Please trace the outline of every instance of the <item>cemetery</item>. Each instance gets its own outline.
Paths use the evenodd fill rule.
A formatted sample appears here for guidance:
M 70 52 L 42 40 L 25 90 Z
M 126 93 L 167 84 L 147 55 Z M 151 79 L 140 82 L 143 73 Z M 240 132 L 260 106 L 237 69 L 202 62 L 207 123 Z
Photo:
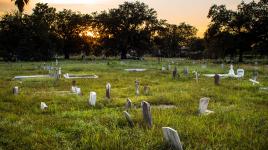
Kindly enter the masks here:
M 83 62 L 78 60 L 66 61 L 62 60 L 58 62 L 62 72 L 61 77 L 55 76 L 48 78 L 31 78 L 19 80 L 13 76 L 31 76 L 41 74 L 49 74 L 48 70 L 38 67 L 42 62 L 21 62 L 8 64 L 4 62 L 0 63 L 1 88 L 0 93 L 1 100 L 0 107 L 1 116 L 0 127 L 2 146 L 8 145 L 8 149 L 15 149 L 19 147 L 26 149 L 130 149 L 208 149 L 227 149 L 235 147 L 240 147 L 246 149 L 267 149 L 268 113 L 268 89 L 268 66 L 259 63 L 257 71 L 254 64 L 231 64 L 225 63 L 225 68 L 221 69 L 221 65 L 212 61 L 204 68 L 201 61 L 192 62 L 185 59 L 164 59 L 159 63 L 156 58 L 147 58 L 143 61 L 131 60 L 120 61 L 116 60 L 99 60 Z M 225 74 L 229 72 L 231 65 L 233 70 L 239 69 L 244 74 L 239 78 L 228 77 L 207 78 L 204 74 Z M 125 68 L 145 68 L 146 71 L 125 72 Z M 62 77 L 69 72 L 82 77 L 71 79 Z M 95 73 L 99 78 L 83 78 L 82 75 L 90 75 Z M 170 65 L 168 70 L 163 71 L 162 66 Z M 254 76 L 256 71 L 258 72 L 258 77 Z M 50 65 L 54 62 L 46 62 Z
M 268 0 L 168 0 L 40 0 L 0 0 L 0 150 L 190 150 L 268 150 Z

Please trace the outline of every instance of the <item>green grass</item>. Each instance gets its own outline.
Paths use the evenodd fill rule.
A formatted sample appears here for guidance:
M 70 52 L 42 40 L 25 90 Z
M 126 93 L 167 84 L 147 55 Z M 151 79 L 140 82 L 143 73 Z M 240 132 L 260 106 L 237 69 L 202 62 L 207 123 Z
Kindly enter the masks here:
M 245 77 L 241 79 L 221 79 L 221 86 L 215 86 L 212 78 L 201 77 L 197 84 L 191 72 L 189 77 L 185 77 L 182 72 L 185 66 L 189 67 L 190 72 L 197 70 L 201 73 L 227 73 L 229 68 L 226 64 L 224 70 L 217 64 L 209 63 L 207 68 L 202 68 L 200 63 L 193 64 L 189 61 L 176 59 L 172 67 L 177 66 L 181 77 L 177 80 L 172 80 L 171 71 L 161 72 L 161 65 L 152 59 L 145 61 L 134 61 L 102 60 L 90 61 L 86 63 L 78 61 L 60 61 L 63 73 L 84 74 L 97 74 L 99 79 L 77 79 L 77 84 L 82 90 L 83 96 L 56 93 L 52 91 L 66 91 L 70 90 L 72 80 L 62 79 L 58 80 L 50 79 L 29 79 L 20 81 L 12 80 L 13 76 L 20 75 L 47 74 L 47 72 L 39 68 L 42 64 L 41 62 L 25 63 L 0 63 L 0 149 L 138 149 L 172 149 L 169 145 L 164 142 L 161 127 L 168 126 L 178 131 L 184 149 L 268 149 L 268 91 L 261 91 L 258 86 L 253 86 L 248 80 L 252 75 L 253 65 L 247 64 L 234 65 L 236 70 L 239 66 L 245 69 Z M 154 106 L 164 104 L 173 105 L 177 108 L 166 109 L 152 108 L 153 125 L 151 129 L 147 128 L 142 118 L 140 103 L 144 99 Z M 131 99 L 137 108 L 129 111 L 135 124 L 135 128 L 130 128 L 123 114 L 125 103 L 127 98 Z M 203 97 L 210 97 L 209 109 L 216 113 L 206 116 L 199 116 L 197 112 L 199 101 Z M 268 86 L 268 67 L 264 65 L 259 65 L 259 80 L 262 86 Z M 97 92 L 97 104 L 94 108 L 88 106 L 88 98 L 90 90 Z M 112 86 L 112 97 L 110 102 L 105 99 L 105 86 L 108 81 Z M 140 80 L 141 88 L 141 96 L 135 96 L 135 79 Z M 125 72 L 125 68 L 148 68 L 146 72 Z M 49 107 L 47 111 L 40 111 L 40 101 L 46 102 Z M 142 89 L 145 84 L 149 84 L 150 90 L 149 95 L 144 95 Z M 14 86 L 19 86 L 20 94 L 15 96 L 11 93 Z M 167 66 L 168 59 L 161 63 Z

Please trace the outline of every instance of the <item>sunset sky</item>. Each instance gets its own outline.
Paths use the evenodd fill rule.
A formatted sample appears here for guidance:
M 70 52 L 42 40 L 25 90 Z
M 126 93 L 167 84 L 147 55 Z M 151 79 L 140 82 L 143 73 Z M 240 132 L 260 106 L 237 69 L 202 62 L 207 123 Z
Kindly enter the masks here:
M 158 18 L 165 19 L 169 22 L 167 23 L 178 24 L 182 22 L 185 22 L 194 26 L 198 28 L 198 36 L 202 37 L 204 32 L 206 29 L 209 22 L 206 16 L 210 7 L 214 4 L 225 4 L 228 8 L 232 9 L 236 9 L 236 7 L 242 0 L 139 0 L 149 5 L 149 7 L 154 8 L 158 13 Z M 58 9 L 56 10 L 62 10 L 63 8 L 70 9 L 75 11 L 79 11 L 82 13 L 90 13 L 96 11 L 107 10 L 110 8 L 116 8 L 120 4 L 121 4 L 125 1 L 135 1 L 133 0 L 30 0 L 30 4 L 26 8 L 26 13 L 31 13 L 32 8 L 34 7 L 35 3 L 40 2 L 47 3 L 52 6 Z M 16 8 L 11 0 L 0 0 L 0 14 L 16 10 Z M 249 2 L 253 0 L 244 0 L 244 2 Z

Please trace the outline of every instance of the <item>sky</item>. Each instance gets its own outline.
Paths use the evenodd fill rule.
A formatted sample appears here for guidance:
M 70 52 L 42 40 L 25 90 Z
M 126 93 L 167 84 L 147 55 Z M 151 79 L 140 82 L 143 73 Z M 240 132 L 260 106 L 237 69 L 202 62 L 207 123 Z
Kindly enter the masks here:
M 209 19 L 207 17 L 208 12 L 210 7 L 214 4 L 218 5 L 223 4 L 229 9 L 236 9 L 238 4 L 243 0 L 138 0 L 145 3 L 151 8 L 153 8 L 157 11 L 159 19 L 165 19 L 169 23 L 174 24 L 178 24 L 184 22 L 196 27 L 198 30 L 197 36 L 202 37 L 209 23 Z M 121 4 L 125 1 L 135 1 L 133 0 L 30 0 L 30 3 L 26 7 L 25 13 L 31 13 L 33 8 L 36 3 L 40 2 L 47 3 L 51 6 L 55 7 L 58 11 L 64 9 L 62 8 L 71 9 L 74 11 L 79 11 L 82 13 L 89 13 L 97 11 L 108 10 L 112 8 L 117 8 L 119 4 Z M 0 0 L 0 15 L 9 12 L 16 10 L 16 8 L 11 0 Z M 253 0 L 244 0 L 244 2 L 249 2 Z

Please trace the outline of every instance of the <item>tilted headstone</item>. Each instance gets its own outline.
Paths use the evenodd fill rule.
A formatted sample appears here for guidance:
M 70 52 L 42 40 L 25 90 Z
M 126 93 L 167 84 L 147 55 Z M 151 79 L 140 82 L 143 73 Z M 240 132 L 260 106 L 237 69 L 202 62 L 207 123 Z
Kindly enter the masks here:
M 184 67 L 184 71 L 183 71 L 185 76 L 187 76 L 189 74 L 189 70 L 187 66 L 185 69 Z
M 173 79 L 176 79 L 178 73 L 177 68 L 178 67 L 175 67 L 172 74 Z
M 149 89 L 150 89 L 148 85 L 144 85 L 144 94 L 147 95 L 149 94 Z
M 135 82 L 135 93 L 137 97 L 139 94 L 139 81 L 137 79 Z
M 214 77 L 214 81 L 215 85 L 220 85 L 220 76 L 217 74 L 215 74 Z
M 128 98 L 127 99 L 125 107 L 126 109 L 127 110 L 131 109 L 132 105 L 132 101 Z
M 90 92 L 89 99 L 89 105 L 94 106 L 95 106 L 96 102 L 96 98 L 97 98 L 96 92 Z
M 213 113 L 214 112 L 207 109 L 209 102 L 210 99 L 206 97 L 203 98 L 201 98 L 199 104 L 199 113 L 200 115 L 205 114 Z
M 237 76 L 240 78 L 244 77 L 244 69 L 237 69 Z
M 19 87 L 17 86 L 16 85 L 13 89 L 13 93 L 14 95 L 18 95 L 19 91 Z
M 128 123 L 129 123 L 130 127 L 134 127 L 134 123 L 130 115 L 127 111 L 123 111 L 124 114 L 126 119 L 127 119 Z
M 170 144 L 177 150 L 183 150 L 181 142 L 178 134 L 177 131 L 169 127 L 162 127 L 162 129 L 165 141 Z
M 47 103 L 41 102 L 40 108 L 42 109 L 40 110 L 44 110 L 48 108 L 49 107 L 45 104 Z
M 230 68 L 228 75 L 231 76 L 235 76 L 235 71 L 234 73 L 233 65 L 231 63 Z
M 144 121 L 147 123 L 149 127 L 152 127 L 153 123 L 152 125 L 152 118 L 150 104 L 148 102 L 144 101 L 142 102 L 141 103 L 141 104 L 143 116 Z
M 111 97 L 111 85 L 112 84 L 108 83 L 106 85 L 106 98 L 110 99 Z

